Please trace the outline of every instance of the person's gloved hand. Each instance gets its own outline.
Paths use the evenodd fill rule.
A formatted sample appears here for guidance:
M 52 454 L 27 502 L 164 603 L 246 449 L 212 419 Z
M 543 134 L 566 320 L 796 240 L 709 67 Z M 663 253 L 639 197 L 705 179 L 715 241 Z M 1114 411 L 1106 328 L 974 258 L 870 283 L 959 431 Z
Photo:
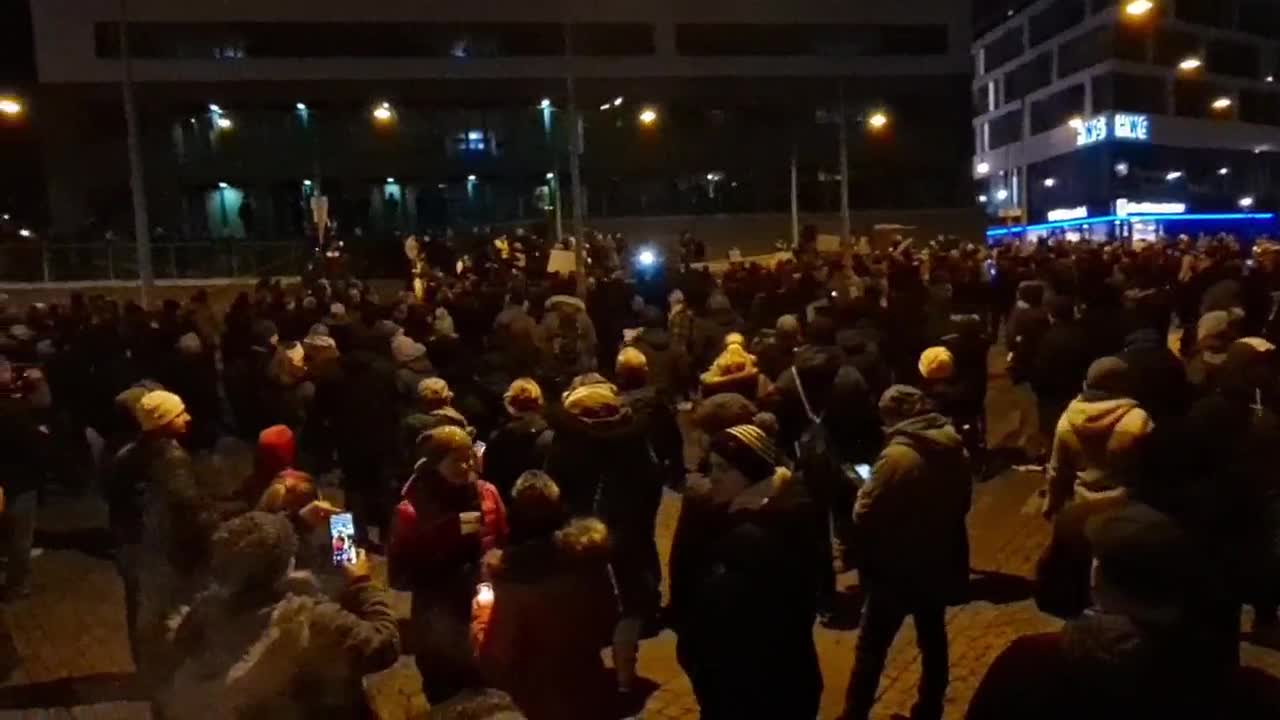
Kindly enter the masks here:
M 369 582 L 372 578 L 370 566 L 366 552 L 362 549 L 358 549 L 356 555 L 356 559 L 354 563 L 342 566 L 343 573 L 349 585 L 353 585 L 363 582 Z

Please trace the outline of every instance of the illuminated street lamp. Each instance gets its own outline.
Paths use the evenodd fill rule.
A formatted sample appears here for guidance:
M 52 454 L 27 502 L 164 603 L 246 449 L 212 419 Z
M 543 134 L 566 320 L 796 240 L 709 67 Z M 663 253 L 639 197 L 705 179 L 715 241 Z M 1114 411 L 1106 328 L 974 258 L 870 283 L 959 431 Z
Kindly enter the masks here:
M 1154 3 L 1150 0 L 1133 0 L 1125 5 L 1125 13 L 1132 17 L 1141 17 L 1147 15 L 1154 7 Z
M 1045 188 L 1052 188 L 1056 186 L 1057 182 L 1055 178 L 1050 177 L 1043 180 L 1043 184 Z
M 619 96 L 614 99 L 613 104 L 614 107 L 619 107 L 623 104 L 624 100 L 623 96 Z
M 216 123 L 219 128 L 225 130 L 231 129 L 234 125 L 233 121 L 225 116 L 221 115 L 216 118 Z
M 1166 176 L 1166 180 L 1169 182 L 1173 182 L 1181 179 L 1185 174 L 1181 171 L 1170 171 Z
M 221 189 L 227 189 L 230 187 L 228 183 L 224 181 L 220 181 L 217 186 Z
M 1001 201 L 1007 200 L 1009 196 L 1009 190 L 1002 188 L 997 191 L 996 198 Z
M 1239 198 L 1238 205 L 1242 208 L 1247 209 L 1252 207 L 1255 203 L 1255 199 L 1251 196 L 1247 196 Z
M 1083 128 L 1084 124 L 1083 117 L 1078 115 L 1072 117 L 1068 122 L 1068 126 L 1078 131 Z
M 1230 168 L 1225 166 L 1218 169 L 1217 174 L 1220 176 L 1226 176 L 1230 174 Z
M 383 101 L 371 112 L 374 119 L 380 122 L 389 122 L 393 117 L 393 112 L 389 102 Z
M 21 114 L 24 109 L 22 102 L 16 98 L 8 97 L 0 97 L 0 114 L 11 116 L 15 116 Z
M 309 109 L 306 104 L 302 102 L 298 102 L 294 105 L 296 109 L 301 112 L 305 112 Z
M 1188 56 L 1179 63 L 1178 67 L 1181 71 L 1190 72 L 1199 69 L 1203 64 L 1202 60 L 1198 57 L 1194 56 Z
M 1214 110 L 1224 110 L 1230 108 L 1233 103 L 1232 99 L 1225 96 L 1216 98 L 1212 103 L 1211 106 Z
M 981 161 L 976 166 L 976 174 L 980 176 L 984 176 L 989 173 L 991 168 L 989 163 L 985 161 Z
M 658 115 L 657 111 L 650 107 L 646 107 L 638 115 L 639 122 L 643 125 L 650 126 L 656 123 L 658 118 Z
M 889 120 L 887 115 L 884 111 L 876 110 L 868 117 L 867 122 L 870 128 L 877 130 L 884 128 L 888 124 Z
M 552 108 L 552 102 L 550 98 L 543 97 L 539 104 L 539 108 L 544 110 Z

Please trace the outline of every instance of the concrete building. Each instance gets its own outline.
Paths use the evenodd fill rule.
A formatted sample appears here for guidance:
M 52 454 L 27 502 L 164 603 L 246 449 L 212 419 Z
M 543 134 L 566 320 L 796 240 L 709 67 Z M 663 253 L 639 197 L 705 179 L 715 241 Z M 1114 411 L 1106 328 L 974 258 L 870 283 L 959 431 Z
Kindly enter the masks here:
M 801 205 L 814 213 L 839 207 L 834 110 L 842 93 L 851 117 L 851 194 L 855 208 L 935 208 L 967 205 L 969 4 L 944 0 L 901 0 L 891 3 L 832 3 L 825 0 L 547 0 L 535 3 L 501 0 L 440 4 L 408 0 L 355 3 L 345 0 L 129 0 L 127 33 L 140 111 L 152 223 L 184 237 L 292 237 L 304 231 L 306 197 L 322 188 L 340 225 L 371 235 L 449 225 L 541 217 L 555 183 L 567 185 L 567 77 L 573 75 L 584 124 L 583 176 L 591 216 L 786 211 L 792 148 L 799 154 Z M 35 114 L 41 131 L 52 221 L 63 232 L 89 223 L 127 228 L 130 215 L 120 86 L 121 21 L 119 0 L 31 0 L 40 90 Z M 890 123 L 872 135 L 861 121 L 882 108 Z
M 974 42 L 974 174 L 977 200 L 1008 223 L 1121 235 L 1193 230 L 1192 216 L 1258 212 L 1279 204 L 1274 180 L 1280 177 L 1280 4 L 1273 0 L 1040 0 L 1029 4 Z M 1207 217 L 1204 221 L 1231 223 L 1231 218 Z

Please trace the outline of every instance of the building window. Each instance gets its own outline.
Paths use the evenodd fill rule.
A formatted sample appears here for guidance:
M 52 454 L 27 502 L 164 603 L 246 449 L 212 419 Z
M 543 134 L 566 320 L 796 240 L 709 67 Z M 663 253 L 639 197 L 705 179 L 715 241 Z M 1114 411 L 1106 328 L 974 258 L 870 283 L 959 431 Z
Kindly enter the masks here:
M 1244 90 L 1239 93 L 1239 119 L 1245 122 L 1280 126 L 1280 94 L 1262 91 Z
M 1058 49 L 1058 77 L 1061 78 L 1101 63 L 1110 58 L 1112 43 L 1112 34 L 1110 28 L 1103 26 L 1084 33 L 1062 44 Z
M 1162 77 L 1119 73 L 1093 77 L 1093 109 L 1095 113 L 1113 110 L 1153 114 L 1163 114 L 1167 112 L 1167 93 L 1165 81 Z
M 689 56 L 840 56 L 933 55 L 947 54 L 949 48 L 948 29 L 946 25 L 861 25 L 839 24 L 679 24 L 676 28 L 676 46 L 679 54 Z
M 1022 111 L 1012 111 L 1004 114 L 992 120 L 989 124 L 989 150 L 994 150 L 1017 142 L 1022 139 L 1023 120 Z
M 1270 39 L 1280 36 L 1280 11 L 1273 0 L 1241 0 L 1239 7 L 1239 29 L 1244 32 Z
M 983 48 L 984 58 L 984 72 L 988 72 L 996 69 L 1023 54 L 1026 48 L 1021 26 L 1010 29 Z
M 1006 103 L 1018 100 L 1033 92 L 1049 85 L 1052 81 L 1052 51 L 1046 51 L 1010 71 L 1006 77 L 1005 98 Z
M 1085 89 L 1083 84 L 1076 84 L 1032 103 L 1030 107 L 1030 131 L 1033 135 L 1049 131 L 1064 126 L 1074 116 L 1083 114 Z
M 1259 76 L 1260 59 L 1257 47 L 1251 44 L 1222 39 L 1210 41 L 1208 47 L 1206 64 L 1209 72 L 1253 79 Z
M 487 133 L 482 130 L 468 130 L 462 132 L 456 133 L 453 138 L 453 148 L 457 153 L 474 152 L 485 152 L 489 151 L 491 144 Z
M 654 26 L 649 24 L 635 23 L 591 23 L 572 25 L 571 54 L 581 56 L 639 56 L 655 54 Z
M 1031 45 L 1035 46 L 1059 35 L 1084 20 L 1086 10 L 1084 0 L 1058 0 L 1043 11 L 1031 17 L 1029 21 L 1029 33 Z
M 1178 0 L 1175 4 L 1175 17 L 1179 20 L 1189 23 L 1229 29 L 1232 25 L 1232 3 L 1221 0 Z M 1273 4 L 1271 11 L 1276 11 Z
M 1164 67 L 1174 67 L 1185 58 L 1192 56 L 1201 57 L 1204 51 L 1202 38 L 1193 33 L 1176 29 L 1160 28 L 1156 31 L 1154 38 L 1154 63 Z

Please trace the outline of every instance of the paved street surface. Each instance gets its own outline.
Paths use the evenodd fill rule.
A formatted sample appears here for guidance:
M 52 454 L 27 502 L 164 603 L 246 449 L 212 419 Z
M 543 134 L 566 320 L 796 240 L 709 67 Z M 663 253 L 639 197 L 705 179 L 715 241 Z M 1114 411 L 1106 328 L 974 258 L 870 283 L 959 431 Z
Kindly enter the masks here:
M 125 638 L 122 588 L 105 554 L 105 509 L 95 500 L 51 495 L 43 506 L 37 543 L 46 551 L 33 561 L 34 585 L 31 597 L 3 607 L 3 620 L 10 629 L 22 666 L 0 685 L 0 720 L 35 718 L 136 719 L 150 716 L 132 683 L 132 669 Z M 1054 629 L 1060 623 L 1038 612 L 1028 598 L 1035 559 L 1047 540 L 1048 526 L 1034 513 L 1039 474 L 1010 472 L 977 487 L 969 523 L 972 551 L 973 601 L 948 612 L 948 629 L 951 642 L 951 684 L 947 699 L 947 718 L 959 718 L 989 663 L 1012 639 L 1022 634 Z M 697 706 L 688 682 L 675 660 L 675 637 L 668 631 L 642 645 L 640 673 L 654 684 L 643 718 L 697 718 Z M 858 605 L 856 573 L 841 577 L 851 621 L 849 630 L 815 630 L 826 685 L 822 705 L 823 719 L 839 714 L 857 637 L 853 624 Z M 414 665 L 405 657 L 397 667 L 368 680 L 368 693 L 380 717 L 391 720 L 424 718 L 425 706 Z M 893 647 L 883 679 L 876 718 L 909 711 L 920 673 L 913 631 L 909 620 Z M 1016 425 L 1035 425 L 1027 399 L 995 380 L 988 407 L 1001 409 L 991 422 L 992 443 L 1017 434 Z M 667 495 L 658 522 L 660 546 L 666 558 L 679 509 L 679 497 Z M 1280 677 L 1280 653 L 1242 643 L 1244 661 Z M 230 477 L 244 477 L 239 467 L 223 467 Z M 407 616 L 408 602 L 401 595 L 396 607 Z

